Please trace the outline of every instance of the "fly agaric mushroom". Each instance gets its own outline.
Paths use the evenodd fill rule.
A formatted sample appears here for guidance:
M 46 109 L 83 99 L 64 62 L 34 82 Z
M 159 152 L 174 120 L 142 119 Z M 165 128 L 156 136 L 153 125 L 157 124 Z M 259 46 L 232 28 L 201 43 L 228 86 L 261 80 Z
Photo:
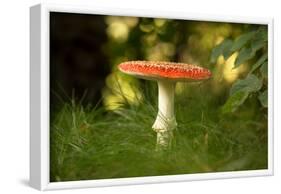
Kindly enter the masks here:
M 158 85 L 158 114 L 156 119 L 152 127 L 155 132 L 157 132 L 157 150 L 162 149 L 166 149 L 170 147 L 173 135 L 173 131 L 177 125 L 176 119 L 174 113 L 174 101 L 175 85 L 177 81 L 186 82 L 200 81 L 205 80 L 211 77 L 211 72 L 207 69 L 194 65 L 189 64 L 172 62 L 154 61 L 128 61 L 118 65 L 120 71 L 127 74 L 144 79 L 157 81 Z

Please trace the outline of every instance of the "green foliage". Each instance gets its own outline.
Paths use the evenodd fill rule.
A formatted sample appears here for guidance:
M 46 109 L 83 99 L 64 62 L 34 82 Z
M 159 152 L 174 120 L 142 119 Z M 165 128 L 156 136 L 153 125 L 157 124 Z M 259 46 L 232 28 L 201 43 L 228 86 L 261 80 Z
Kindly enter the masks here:
M 249 93 L 254 92 L 256 92 L 260 90 L 262 86 L 262 81 L 255 76 L 256 75 L 250 74 L 244 79 L 242 80 L 237 80 L 232 86 L 232 87 L 230 91 L 230 95 L 234 95 L 236 93 L 241 91 Z
M 251 74 L 249 74 L 245 79 L 236 81 L 233 85 L 230 91 L 230 96 L 226 103 L 223 107 L 222 109 L 223 113 L 234 112 L 239 106 L 243 104 L 250 94 L 256 92 L 260 90 L 262 86 L 262 81 L 258 79 L 255 75 Z
M 236 51 L 240 49 L 245 46 L 248 42 L 249 41 L 255 36 L 255 32 L 251 32 L 243 34 L 236 39 L 231 48 L 231 51 Z
M 268 57 L 267 53 L 264 53 L 254 65 L 253 65 L 251 70 L 250 73 L 254 72 L 254 71 L 262 65 L 264 61 L 266 61 Z
M 235 61 L 235 68 L 239 67 L 238 66 L 246 61 L 248 61 L 248 60 L 253 58 L 255 55 L 255 54 L 251 48 L 247 48 L 245 47 L 241 49 L 238 56 Z
M 212 63 L 216 62 L 217 59 L 221 54 L 225 57 L 223 58 L 227 58 L 231 55 L 232 51 L 231 53 L 231 48 L 233 44 L 233 41 L 229 39 L 225 39 L 223 42 L 215 47 L 214 48 L 212 51 L 211 57 L 211 61 Z
M 266 62 L 264 62 L 260 69 L 261 74 L 263 78 L 267 79 L 268 75 L 268 63 Z
M 239 91 L 237 92 L 229 97 L 229 98 L 222 108 L 222 112 L 224 113 L 233 112 L 241 105 L 242 105 L 247 98 L 249 94 L 249 92 L 243 91 Z
M 258 97 L 263 107 L 268 107 L 268 90 L 263 91 L 265 92 L 260 93 L 259 97 Z
M 249 96 L 253 93 L 257 93 L 261 94 L 256 96 L 260 101 L 262 107 L 267 107 L 267 81 L 268 67 L 267 58 L 268 60 L 267 47 L 268 43 L 267 38 L 267 30 L 264 26 L 257 29 L 243 34 L 238 37 L 233 41 L 228 38 L 214 48 L 212 52 L 210 61 L 214 63 L 220 55 L 224 56 L 225 60 L 235 52 L 239 52 L 239 53 L 235 61 L 234 68 L 238 67 L 242 64 L 251 60 L 255 60 L 255 63 L 252 62 L 248 63 L 251 67 L 246 78 L 242 79 L 238 79 L 232 86 L 230 90 L 230 95 L 222 109 L 222 112 L 225 113 L 233 112 L 246 101 Z M 260 71 L 255 71 L 258 69 Z
M 171 150 L 163 154 L 155 151 L 156 135 L 151 127 L 157 114 L 157 99 L 155 95 L 157 89 L 153 83 L 145 82 L 144 100 L 137 106 L 124 103 L 121 109 L 107 112 L 103 107 L 97 108 L 86 108 L 72 102 L 65 102 L 61 109 L 53 113 L 50 128 L 50 171 L 51 182 L 113 178 L 169 175 L 210 172 L 217 172 L 241 170 L 262 169 L 267 168 L 267 134 L 264 126 L 259 123 L 266 118 L 256 114 L 257 109 L 253 106 L 247 109 L 240 110 L 240 116 L 231 115 L 222 119 L 218 116 L 219 111 L 209 95 L 208 86 L 201 90 L 201 86 L 197 84 L 187 84 L 186 91 L 183 95 L 177 95 L 175 101 L 175 110 L 177 117 L 178 127 L 174 134 L 174 142 Z M 243 91 L 239 91 L 234 94 L 240 96 Z

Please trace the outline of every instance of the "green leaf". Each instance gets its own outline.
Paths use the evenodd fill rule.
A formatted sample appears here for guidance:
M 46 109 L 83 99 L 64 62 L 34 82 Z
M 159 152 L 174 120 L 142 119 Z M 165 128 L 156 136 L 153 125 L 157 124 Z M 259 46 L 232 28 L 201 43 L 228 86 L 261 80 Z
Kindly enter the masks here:
M 251 43 L 251 47 L 252 51 L 256 52 L 258 50 L 266 46 L 267 44 L 267 42 L 262 39 L 254 39 Z
M 222 108 L 222 113 L 228 113 L 233 112 L 241 105 L 242 105 L 247 98 L 249 94 L 249 92 L 245 91 L 240 91 L 238 92 L 237 92 L 233 95 L 229 97 L 227 101 Z
M 249 93 L 259 91 L 262 86 L 262 81 L 258 79 L 255 75 L 251 74 L 249 74 L 245 79 L 236 81 L 233 85 L 230 91 L 230 94 L 231 96 L 238 92 L 242 92 L 241 91 Z
M 261 67 L 260 69 L 261 75 L 262 73 L 263 78 L 267 78 L 268 76 L 268 62 L 264 62 Z
M 212 49 L 211 57 L 210 61 L 211 63 L 215 63 L 217 59 L 221 54 L 222 52 L 222 48 L 220 43 L 219 45 L 218 45 Z
M 230 57 L 233 52 L 231 50 L 232 44 L 233 46 L 233 41 L 228 39 L 224 41 L 224 43 L 222 53 L 224 57 L 225 61 L 226 60 Z
M 233 85 L 230 91 L 230 96 L 227 101 L 224 105 L 222 109 L 222 111 L 223 113 L 234 112 L 238 107 L 244 103 L 244 102 L 248 97 L 250 93 L 255 92 L 260 90 L 262 86 L 262 81 L 258 79 L 255 75 L 251 74 L 249 74 L 245 79 L 236 81 Z
M 251 73 L 255 71 L 259 66 L 263 64 L 263 62 L 267 60 L 268 56 L 267 52 L 265 53 L 261 56 L 261 57 L 253 66 L 250 72 Z
M 255 52 L 253 52 L 251 48 L 242 48 L 241 51 L 240 51 L 238 56 L 235 61 L 235 67 L 233 68 L 236 68 L 241 64 L 246 61 L 254 57 L 255 56 Z
M 255 40 L 256 39 L 262 40 L 267 42 L 268 40 L 268 35 L 267 28 L 260 28 L 257 32 L 255 36 Z
M 268 107 L 268 90 L 265 90 L 264 92 L 260 94 L 258 98 L 260 101 L 263 107 Z
M 267 33 L 267 29 L 262 28 L 258 30 L 255 35 L 252 41 L 251 42 L 251 47 L 254 52 L 256 52 L 258 50 L 267 46 L 267 41 L 268 43 L 267 36 L 268 36 Z
M 215 63 L 217 59 L 220 55 L 223 55 L 226 60 L 229 56 L 230 56 L 232 52 L 231 53 L 230 49 L 232 45 L 233 41 L 228 39 L 225 39 L 224 41 L 216 46 L 212 49 L 211 57 L 210 61 L 212 62 L 210 63 Z
M 235 41 L 231 49 L 231 51 L 236 51 L 240 49 L 245 45 L 246 45 L 246 43 L 253 38 L 254 38 L 254 37 L 256 33 L 257 32 L 254 31 L 250 32 L 240 35 Z

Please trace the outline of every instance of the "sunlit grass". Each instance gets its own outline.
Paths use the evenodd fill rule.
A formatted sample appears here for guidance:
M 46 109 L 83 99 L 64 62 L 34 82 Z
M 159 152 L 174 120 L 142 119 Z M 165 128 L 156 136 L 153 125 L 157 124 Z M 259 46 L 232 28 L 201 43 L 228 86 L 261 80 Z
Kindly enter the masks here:
M 104 106 L 88 107 L 83 107 L 78 103 L 72 101 L 64 102 L 59 110 L 52 113 L 51 118 L 51 169 L 50 176 L 52 181 L 63 181 L 97 179 L 180 174 L 241 170 L 262 169 L 267 168 L 267 126 L 265 113 L 257 114 L 255 101 L 249 101 L 238 112 L 231 115 L 220 115 L 221 99 L 215 100 L 212 96 L 208 95 L 208 91 L 204 85 L 196 84 L 190 84 L 175 98 L 175 108 L 178 125 L 171 150 L 163 153 L 155 152 L 156 135 L 151 128 L 157 113 L 157 84 L 144 82 L 142 92 L 144 97 L 139 104 L 130 104 L 125 100 L 120 104 L 120 108 L 109 112 Z

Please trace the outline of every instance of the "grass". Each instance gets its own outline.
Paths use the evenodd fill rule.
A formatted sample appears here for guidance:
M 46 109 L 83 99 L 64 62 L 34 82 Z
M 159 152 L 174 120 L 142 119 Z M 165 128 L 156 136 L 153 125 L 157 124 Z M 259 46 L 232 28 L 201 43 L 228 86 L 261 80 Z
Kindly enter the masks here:
M 248 100 L 247 104 L 231 115 L 220 115 L 220 109 L 221 101 L 208 94 L 205 88 L 201 90 L 196 84 L 188 86 L 183 94 L 175 96 L 175 108 L 178 125 L 171 151 L 155 152 L 156 133 L 152 131 L 151 127 L 157 114 L 157 96 L 152 93 L 156 91 L 156 84 L 144 87 L 144 98 L 138 106 L 127 103 L 122 104 L 122 108 L 115 111 L 106 111 L 103 106 L 95 107 L 84 107 L 71 101 L 62 103 L 61 109 L 51 112 L 51 123 L 50 136 L 51 150 L 50 173 L 51 181 L 66 181 L 147 176 L 181 174 L 212 172 L 244 170 L 267 169 L 267 113 L 259 111 L 257 102 Z M 152 88 L 153 92 L 148 89 Z

